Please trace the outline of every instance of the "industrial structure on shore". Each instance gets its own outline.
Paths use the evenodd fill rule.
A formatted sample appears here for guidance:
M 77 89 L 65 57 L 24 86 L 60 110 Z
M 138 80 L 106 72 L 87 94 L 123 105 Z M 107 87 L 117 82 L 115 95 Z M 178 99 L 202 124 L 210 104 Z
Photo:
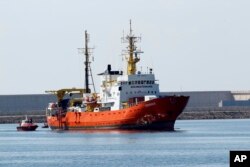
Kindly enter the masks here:
M 184 112 L 197 111 L 227 111 L 250 110 L 250 91 L 190 91 L 188 92 L 161 92 L 162 95 L 171 95 L 175 94 L 176 95 L 181 94 L 186 96 L 190 96 L 190 99 Z M 7 115 L 34 114 L 44 114 L 48 103 L 56 100 L 56 97 L 54 95 L 44 94 L 26 94 L 24 95 L 0 95 L 0 115 Z

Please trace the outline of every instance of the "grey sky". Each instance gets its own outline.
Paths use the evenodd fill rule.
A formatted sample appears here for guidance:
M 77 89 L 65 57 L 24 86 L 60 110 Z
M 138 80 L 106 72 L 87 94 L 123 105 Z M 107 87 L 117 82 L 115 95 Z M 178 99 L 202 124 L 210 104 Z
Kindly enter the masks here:
M 90 45 L 95 47 L 94 54 L 95 60 L 92 64 L 96 85 L 99 85 L 99 79 L 96 75 L 104 70 L 109 62 L 115 68 L 122 68 L 121 51 L 126 46 L 120 42 L 123 31 L 128 32 L 129 24 L 129 19 L 132 19 L 133 28 L 135 33 L 142 36 L 142 41 L 139 45 L 144 52 L 141 56 L 142 60 L 138 67 L 144 70 L 148 67 L 153 67 L 157 78 L 160 82 L 160 90 L 165 91 L 191 91 L 214 90 L 249 90 L 250 84 L 249 70 L 250 54 L 249 46 L 250 40 L 250 0 L 244 0 L 128 0 L 124 1 L 114 0 L 91 0 L 87 1 L 81 0 L 0 0 L 0 94 L 29 94 L 42 93 L 46 90 L 57 89 L 68 87 L 82 87 L 84 82 L 83 56 L 79 55 L 77 49 L 83 46 L 83 37 L 85 28 L 90 34 Z

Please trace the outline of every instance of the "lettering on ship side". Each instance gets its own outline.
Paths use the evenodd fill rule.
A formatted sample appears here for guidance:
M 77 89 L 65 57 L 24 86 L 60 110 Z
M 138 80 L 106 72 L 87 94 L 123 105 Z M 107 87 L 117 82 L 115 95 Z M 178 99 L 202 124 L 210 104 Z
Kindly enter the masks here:
M 145 107 L 150 107 L 156 105 L 156 103 L 148 103 L 150 104 L 145 104 Z

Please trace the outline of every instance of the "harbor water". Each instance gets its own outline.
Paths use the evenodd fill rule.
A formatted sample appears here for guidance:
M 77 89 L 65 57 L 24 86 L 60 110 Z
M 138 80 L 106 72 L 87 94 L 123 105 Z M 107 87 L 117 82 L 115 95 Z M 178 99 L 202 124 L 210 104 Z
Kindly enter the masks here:
M 49 129 L 42 129 L 40 124 L 39 128 L 33 132 L 24 132 L 16 131 L 16 124 L 0 124 L 0 167 L 55 167 L 74 167 L 78 166 L 125 167 L 135 166 L 152 167 L 160 166 L 187 167 L 187 166 L 194 167 L 229 167 L 229 150 L 250 150 L 250 119 L 243 119 L 241 120 L 177 120 L 174 132 L 144 131 L 120 131 L 116 130 L 108 131 L 52 131 Z

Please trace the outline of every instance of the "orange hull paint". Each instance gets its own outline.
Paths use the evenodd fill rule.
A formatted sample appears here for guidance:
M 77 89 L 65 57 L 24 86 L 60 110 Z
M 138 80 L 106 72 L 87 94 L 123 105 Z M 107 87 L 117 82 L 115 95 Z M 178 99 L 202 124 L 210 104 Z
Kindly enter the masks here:
M 67 112 L 64 117 L 56 116 L 47 116 L 48 125 L 52 129 L 77 129 L 81 130 L 86 129 L 147 129 L 170 130 L 174 130 L 174 124 L 177 117 L 181 114 L 185 107 L 188 101 L 189 97 L 183 96 L 167 96 L 143 102 L 128 108 L 114 111 L 90 112 Z

